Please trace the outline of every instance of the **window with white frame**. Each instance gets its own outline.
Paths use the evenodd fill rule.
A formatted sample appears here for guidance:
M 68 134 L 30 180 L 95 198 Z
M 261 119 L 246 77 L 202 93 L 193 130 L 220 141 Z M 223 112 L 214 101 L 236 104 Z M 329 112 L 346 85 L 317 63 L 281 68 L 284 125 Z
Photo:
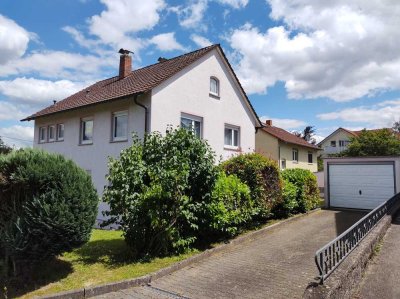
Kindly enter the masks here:
M 298 149 L 294 149 L 296 148 L 292 149 L 292 158 L 293 162 L 298 162 Z
M 346 147 L 349 143 L 349 141 L 347 140 L 339 140 L 339 147 Z
M 330 142 L 331 147 L 336 147 L 336 141 L 334 140 Z
M 48 140 L 49 142 L 53 142 L 55 139 L 55 134 L 56 132 L 55 125 L 50 125 L 48 128 Z
M 112 140 L 115 141 L 123 141 L 127 140 L 128 136 L 128 112 L 126 111 L 121 111 L 113 113 L 113 119 L 112 117 L 113 122 L 112 127 Z
M 215 77 L 210 77 L 210 92 L 212 95 L 219 96 L 219 80 Z
M 201 138 L 202 136 L 202 119 L 201 117 L 191 116 L 193 115 L 182 114 L 181 117 L 181 128 L 183 128 L 192 132 L 196 137 Z
M 93 127 L 94 121 L 93 123 L 93 118 L 85 118 L 81 120 L 81 144 L 89 144 L 93 143 Z
M 46 127 L 40 127 L 39 130 L 39 143 L 43 143 L 46 142 Z
M 311 164 L 313 163 L 313 153 L 312 152 L 308 152 L 308 163 Z
M 239 127 L 232 126 L 228 125 L 225 125 L 224 134 L 224 146 L 228 148 L 238 149 L 239 148 L 240 138 L 240 131 Z
M 64 139 L 64 124 L 57 124 L 57 141 L 63 141 Z

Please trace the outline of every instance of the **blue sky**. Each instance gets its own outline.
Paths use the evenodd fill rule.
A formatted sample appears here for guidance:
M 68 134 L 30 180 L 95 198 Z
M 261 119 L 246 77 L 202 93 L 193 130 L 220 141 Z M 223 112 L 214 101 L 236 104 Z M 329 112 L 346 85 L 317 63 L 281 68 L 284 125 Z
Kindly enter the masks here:
M 123 47 L 134 51 L 134 69 L 154 63 L 158 57 L 172 57 L 214 43 L 220 43 L 234 68 L 261 119 L 273 118 L 274 124 L 289 130 L 300 130 L 307 125 L 315 125 L 319 139 L 340 126 L 353 129 L 387 127 L 400 118 L 400 54 L 398 43 L 400 36 L 400 4 L 377 0 L 332 1 L 304 0 L 191 0 L 184 1 L 144 0 L 1 0 L 0 5 L 0 134 L 7 143 L 18 146 L 29 145 L 33 137 L 32 123 L 20 123 L 20 119 L 98 80 L 117 74 L 119 48 Z

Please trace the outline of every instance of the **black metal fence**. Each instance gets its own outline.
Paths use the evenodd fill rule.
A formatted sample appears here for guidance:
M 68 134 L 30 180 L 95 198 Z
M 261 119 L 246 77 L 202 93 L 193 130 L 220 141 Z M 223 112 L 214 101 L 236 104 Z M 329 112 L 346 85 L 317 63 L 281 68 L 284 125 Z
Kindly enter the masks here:
M 318 250 L 315 255 L 315 261 L 319 271 L 320 282 L 324 284 L 324 281 L 339 265 L 355 248 L 386 214 L 388 213 L 395 202 L 400 197 L 400 193 L 399 193 L 377 207 L 344 232 L 336 238 Z

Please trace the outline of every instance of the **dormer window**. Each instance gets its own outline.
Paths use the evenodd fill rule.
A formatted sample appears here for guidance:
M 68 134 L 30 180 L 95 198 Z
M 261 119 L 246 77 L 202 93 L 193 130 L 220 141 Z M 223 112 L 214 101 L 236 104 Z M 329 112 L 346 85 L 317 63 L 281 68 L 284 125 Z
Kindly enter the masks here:
M 215 96 L 219 96 L 219 80 L 215 77 L 210 77 L 210 94 Z

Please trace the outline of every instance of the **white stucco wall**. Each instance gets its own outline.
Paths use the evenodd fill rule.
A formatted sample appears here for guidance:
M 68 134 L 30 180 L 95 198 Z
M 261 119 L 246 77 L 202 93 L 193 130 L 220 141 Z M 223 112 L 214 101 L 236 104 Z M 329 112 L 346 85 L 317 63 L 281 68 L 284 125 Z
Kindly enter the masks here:
M 236 84 L 224 62 L 217 52 L 216 49 L 198 60 L 190 66 L 155 88 L 152 93 L 151 130 L 164 133 L 167 125 L 179 126 L 182 112 L 183 113 L 203 118 L 203 131 L 202 138 L 206 139 L 214 150 L 218 158 L 221 156 L 224 160 L 239 152 L 224 148 L 224 130 L 225 124 L 240 127 L 240 147 L 242 152 L 252 152 L 255 148 L 255 121 L 242 96 Z M 220 98 L 215 98 L 209 94 L 210 76 L 218 77 L 220 84 Z
M 133 97 L 127 99 L 114 101 L 85 108 L 59 113 L 45 117 L 38 118 L 35 122 L 34 141 L 34 147 L 43 149 L 47 151 L 59 153 L 73 160 L 81 167 L 91 173 L 93 182 L 100 196 L 107 182 L 105 176 L 108 172 L 107 162 L 109 157 L 117 157 L 122 150 L 131 144 L 131 132 L 137 132 L 141 138 L 144 132 L 144 110 L 133 102 Z M 112 142 L 111 138 L 112 130 L 112 113 L 124 110 L 128 110 L 128 141 Z M 54 142 L 39 143 L 39 127 L 63 123 L 65 127 L 64 137 L 64 141 Z M 93 117 L 94 121 L 93 138 L 93 144 L 85 145 L 80 145 L 80 120 L 85 117 Z M 139 102 L 144 103 L 150 107 L 150 98 L 147 94 L 146 96 L 139 97 Z M 100 204 L 98 219 L 104 219 L 100 212 L 108 207 L 103 203 Z

